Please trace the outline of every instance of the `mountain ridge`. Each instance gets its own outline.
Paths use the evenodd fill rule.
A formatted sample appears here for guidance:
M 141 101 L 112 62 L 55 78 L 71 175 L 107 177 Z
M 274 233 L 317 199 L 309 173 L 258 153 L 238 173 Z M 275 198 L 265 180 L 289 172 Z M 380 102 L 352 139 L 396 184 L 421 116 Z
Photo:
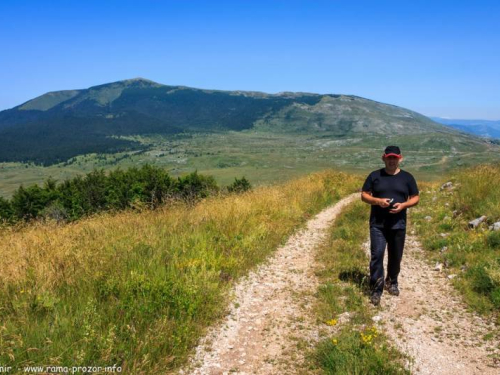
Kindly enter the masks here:
M 430 117 L 434 121 L 443 124 L 449 127 L 463 131 L 467 133 L 476 135 L 481 137 L 490 138 L 496 138 L 500 139 L 500 120 L 488 120 L 474 119 L 470 120 L 460 119 L 451 119 L 435 117 Z
M 237 91 L 201 89 L 184 86 L 165 85 L 140 77 L 90 87 L 86 89 L 54 91 L 44 94 L 11 109 L 0 112 L 0 162 L 11 161 L 33 162 L 41 164 L 54 164 L 83 153 L 109 153 L 140 148 L 140 144 L 124 138 L 132 135 L 161 134 L 169 135 L 187 132 L 210 132 L 251 130 L 265 132 L 296 134 L 328 134 L 333 137 L 343 137 L 355 134 L 375 134 L 385 136 L 422 134 L 435 132 L 458 135 L 457 131 L 436 123 L 419 113 L 400 107 L 352 95 L 293 92 L 282 92 L 271 94 L 255 91 Z

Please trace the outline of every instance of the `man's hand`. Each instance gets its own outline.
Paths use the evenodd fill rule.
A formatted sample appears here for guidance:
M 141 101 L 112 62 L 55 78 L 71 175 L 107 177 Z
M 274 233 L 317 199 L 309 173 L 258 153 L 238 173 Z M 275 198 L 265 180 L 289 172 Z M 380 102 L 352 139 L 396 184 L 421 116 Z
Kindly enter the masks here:
M 405 208 L 405 204 L 403 203 L 401 203 L 397 202 L 399 203 L 394 203 L 393 207 L 395 207 L 388 212 L 395 214 L 398 213 L 404 209 Z
M 388 198 L 379 198 L 377 202 L 379 206 L 385 208 L 390 206 L 390 199 Z

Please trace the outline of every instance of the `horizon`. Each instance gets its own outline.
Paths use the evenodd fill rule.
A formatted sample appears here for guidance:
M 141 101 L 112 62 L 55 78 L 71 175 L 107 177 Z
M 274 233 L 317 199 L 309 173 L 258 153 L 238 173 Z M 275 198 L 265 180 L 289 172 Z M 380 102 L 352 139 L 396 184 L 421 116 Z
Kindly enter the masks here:
M 3 57 L 0 61 L 0 110 L 10 109 L 47 92 L 80 89 L 136 77 L 143 77 L 163 84 L 224 91 L 257 91 L 274 94 L 284 91 L 352 95 L 409 109 L 429 117 L 470 120 L 500 120 L 500 73 L 500 49 L 494 48 L 500 39 L 500 26 L 496 21 L 500 13 L 500 5 L 492 1 L 480 1 L 473 4 L 445 1 L 435 4 L 427 0 L 416 4 L 400 4 L 394 1 L 381 1 L 376 4 L 365 1 L 348 4 L 324 1 L 312 3 L 297 1 L 252 2 L 243 4 L 221 1 L 208 4 L 198 1 L 189 2 L 120 1 L 75 3 L 56 1 L 48 5 L 33 1 L 0 2 L 0 40 L 3 46 Z

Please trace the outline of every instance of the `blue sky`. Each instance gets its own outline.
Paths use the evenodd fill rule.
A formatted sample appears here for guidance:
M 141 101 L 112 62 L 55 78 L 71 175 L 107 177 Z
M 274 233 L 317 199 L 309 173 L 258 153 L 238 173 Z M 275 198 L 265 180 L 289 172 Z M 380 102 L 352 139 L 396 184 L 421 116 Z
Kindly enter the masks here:
M 1 0 L 0 5 L 0 110 L 9 108 L 49 91 L 82 88 L 133 77 L 142 77 L 166 84 L 229 90 L 252 90 L 268 92 L 291 91 L 352 94 L 408 108 L 430 116 L 500 120 L 500 1 L 315 1 L 273 0 L 191 1 L 187 0 L 169 1 L 105 1 L 45 1 Z

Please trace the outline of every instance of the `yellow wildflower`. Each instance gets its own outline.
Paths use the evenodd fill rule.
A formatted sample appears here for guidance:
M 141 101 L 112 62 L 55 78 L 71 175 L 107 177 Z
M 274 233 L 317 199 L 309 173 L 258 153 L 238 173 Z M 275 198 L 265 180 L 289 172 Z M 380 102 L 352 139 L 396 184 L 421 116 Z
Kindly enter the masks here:
M 362 333 L 359 334 L 361 334 L 362 342 L 365 344 L 370 345 L 372 343 L 373 335 L 369 334 L 366 335 Z
M 337 320 L 336 319 L 333 319 L 326 321 L 326 324 L 330 326 L 335 326 L 337 324 Z
M 335 338 L 332 339 L 332 343 L 335 347 L 338 343 L 338 340 Z

